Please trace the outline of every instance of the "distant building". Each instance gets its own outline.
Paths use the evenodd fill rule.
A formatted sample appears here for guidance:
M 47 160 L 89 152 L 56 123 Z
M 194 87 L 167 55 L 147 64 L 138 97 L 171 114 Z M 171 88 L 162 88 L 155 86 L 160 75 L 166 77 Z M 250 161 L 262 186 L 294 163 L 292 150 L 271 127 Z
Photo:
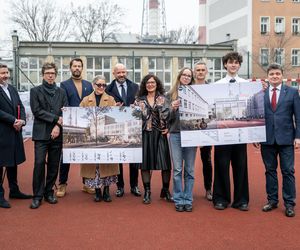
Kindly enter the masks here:
M 276 62 L 282 65 L 285 69 L 285 76 L 288 78 L 299 78 L 300 72 L 300 0 L 214 0 L 199 0 L 199 43 L 204 44 L 216 44 L 236 39 L 238 40 L 238 44 L 237 49 L 243 56 L 244 61 L 239 72 L 240 75 L 246 78 L 254 78 L 266 78 L 265 68 L 272 62 Z
M 20 69 L 17 73 L 19 78 L 18 87 L 21 90 L 28 90 L 35 85 L 39 85 L 42 81 L 41 68 L 45 61 L 50 61 L 55 62 L 58 67 L 57 83 L 70 78 L 69 65 L 70 60 L 74 57 L 80 57 L 84 63 L 83 78 L 87 79 L 91 81 L 96 75 L 103 74 L 108 82 L 113 80 L 112 69 L 117 62 L 125 64 L 128 70 L 128 78 L 139 84 L 143 76 L 149 73 L 154 73 L 160 78 L 168 90 L 175 80 L 180 69 L 185 66 L 192 67 L 199 60 L 206 62 L 209 70 L 208 81 L 213 82 L 218 80 L 223 77 L 226 73 L 222 66 L 221 57 L 225 54 L 235 49 L 236 43 L 234 42 L 224 45 L 202 45 L 194 44 L 190 45 L 182 44 L 162 44 L 140 43 L 98 43 L 64 42 L 39 42 L 19 41 L 18 45 L 17 54 Z

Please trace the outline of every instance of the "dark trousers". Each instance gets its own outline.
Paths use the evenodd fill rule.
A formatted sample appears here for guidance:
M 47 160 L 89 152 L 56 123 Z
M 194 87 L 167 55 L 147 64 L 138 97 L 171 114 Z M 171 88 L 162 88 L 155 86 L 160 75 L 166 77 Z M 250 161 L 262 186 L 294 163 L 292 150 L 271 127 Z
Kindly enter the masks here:
M 270 203 L 274 204 L 278 204 L 278 179 L 277 175 L 278 157 L 279 156 L 280 165 L 282 176 L 283 184 L 282 191 L 284 203 L 285 207 L 295 206 L 296 190 L 295 186 L 294 167 L 294 145 L 279 145 L 275 144 L 273 145 L 261 145 L 261 152 L 266 171 L 265 173 L 266 179 L 266 184 L 267 198 Z
M 205 146 L 200 148 L 200 152 L 203 168 L 204 186 L 206 191 L 211 190 L 212 180 L 212 170 L 211 153 L 212 147 L 210 146 Z
M 130 187 L 133 188 L 136 186 L 138 186 L 138 179 L 139 163 L 131 163 L 129 164 L 130 180 Z M 118 178 L 117 187 L 120 188 L 124 188 L 124 184 L 123 169 L 123 165 L 121 164 L 119 164 L 120 174 L 119 173 Z
M 6 167 L 6 173 L 10 190 L 11 193 L 18 192 L 19 190 L 19 188 L 17 182 L 17 166 L 14 166 L 10 167 Z M 4 190 L 2 181 L 3 177 L 4 167 L 0 167 L 0 199 L 4 197 Z
M 249 200 L 248 172 L 247 169 L 247 144 L 238 144 L 234 145 L 227 145 L 215 146 L 214 163 L 215 163 L 214 176 L 213 200 L 214 204 L 218 203 L 222 203 L 225 205 L 231 204 L 230 177 L 230 164 L 231 162 L 233 176 L 234 188 L 234 199 L 231 207 L 238 207 L 243 204 L 248 204 Z
M 35 141 L 34 144 L 35 154 L 35 158 L 33 174 L 33 189 L 34 199 L 41 200 L 45 196 L 53 195 L 54 191 L 52 189 L 55 183 L 58 173 L 59 164 L 61 155 L 62 146 L 62 142 L 58 142 L 51 140 L 46 141 Z M 47 157 L 47 175 L 45 181 L 45 175 L 46 155 Z
M 63 184 L 67 184 L 70 167 L 70 164 L 68 163 L 63 163 L 63 157 L 61 157 L 59 171 L 59 185 Z M 82 178 L 83 185 L 85 182 L 85 178 Z
M 61 156 L 61 158 L 59 170 L 59 184 L 67 184 L 68 178 L 69 173 L 70 165 L 69 163 L 63 163 L 63 160 Z

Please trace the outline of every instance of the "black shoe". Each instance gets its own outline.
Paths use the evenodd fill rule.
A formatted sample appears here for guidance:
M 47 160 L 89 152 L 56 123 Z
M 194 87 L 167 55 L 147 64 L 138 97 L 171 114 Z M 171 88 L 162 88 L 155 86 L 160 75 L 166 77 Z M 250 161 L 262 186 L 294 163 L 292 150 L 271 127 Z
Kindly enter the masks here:
M 285 215 L 288 217 L 294 217 L 295 215 L 294 207 L 287 207 L 285 211 Z
M 41 201 L 36 199 L 33 199 L 31 204 L 30 207 L 31 209 L 35 209 L 39 208 L 40 204 L 41 206 Z
M 150 204 L 151 202 L 151 193 L 150 189 L 146 189 L 145 192 L 143 200 L 144 205 L 145 204 Z
M 248 211 L 249 209 L 248 205 L 249 204 L 245 203 L 243 204 L 238 207 L 237 208 L 241 211 Z
M 102 200 L 102 196 L 101 189 L 99 188 L 95 188 L 95 194 L 94 201 L 96 202 L 100 202 Z
M 117 197 L 123 197 L 124 195 L 124 188 L 121 188 L 121 187 L 117 189 L 116 194 Z
M 8 202 L 8 201 L 3 198 L 1 198 L 0 201 L 0 207 L 5 208 L 11 208 L 11 206 Z
M 22 191 L 18 191 L 16 192 L 10 192 L 9 194 L 9 198 L 12 199 L 31 199 L 32 197 L 32 195 L 28 195 L 21 192 Z
M 188 212 L 192 212 L 192 205 L 191 204 L 187 204 L 185 205 L 184 206 L 184 211 Z
M 263 206 L 262 211 L 264 212 L 268 212 L 272 210 L 277 208 L 278 207 L 277 204 L 267 203 L 267 204 Z
M 51 195 L 44 197 L 44 200 L 50 204 L 56 204 L 58 202 L 56 197 L 54 195 Z
M 141 193 L 138 187 L 136 186 L 133 188 L 131 188 L 131 193 L 136 196 L 138 197 L 141 196 Z
M 228 207 L 224 204 L 219 202 L 220 203 L 216 203 L 214 206 L 215 209 L 219 210 L 223 210 L 227 208 Z
M 178 204 L 180 205 L 175 205 L 175 210 L 178 212 L 184 212 L 184 205 Z
M 103 193 L 103 200 L 106 202 L 111 202 L 112 201 L 109 191 L 109 186 L 104 186 Z
M 161 191 L 160 198 L 162 198 L 169 202 L 174 202 L 173 198 L 170 193 L 169 190 L 170 189 L 166 189 L 164 187 Z

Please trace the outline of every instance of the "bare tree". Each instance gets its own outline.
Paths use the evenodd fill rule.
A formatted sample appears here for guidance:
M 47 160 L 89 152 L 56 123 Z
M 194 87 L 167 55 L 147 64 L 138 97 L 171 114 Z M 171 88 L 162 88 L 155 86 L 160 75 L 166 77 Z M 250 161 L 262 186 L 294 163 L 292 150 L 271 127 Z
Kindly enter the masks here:
M 180 27 L 179 29 L 170 31 L 168 34 L 167 42 L 172 43 L 179 44 L 177 43 L 188 44 L 192 44 L 196 42 L 197 40 L 197 36 L 196 27 L 194 26 L 191 27 L 188 26 L 184 27 Z
M 292 35 L 280 34 L 270 34 L 265 36 L 254 46 L 256 52 L 253 53 L 252 58 L 253 62 L 255 62 L 259 67 L 261 69 L 265 72 L 267 71 L 267 68 L 270 63 L 280 63 L 284 71 L 287 72 L 292 69 L 291 56 L 289 52 L 289 48 L 291 40 L 293 37 Z M 265 53 L 262 53 L 261 49 L 265 49 Z
M 98 41 L 102 42 L 106 42 L 108 39 L 113 38 L 114 33 L 119 32 L 122 26 L 122 22 L 120 21 L 124 15 L 122 8 L 117 4 L 113 4 L 108 1 L 102 0 L 84 7 L 73 8 L 72 13 L 75 19 L 79 32 L 75 36 L 78 40 L 82 40 L 86 42 Z
M 62 10 L 58 10 L 55 6 L 55 2 L 48 0 L 46 2 L 35 0 L 13 0 L 11 3 L 12 11 L 11 15 L 11 19 L 21 31 L 25 36 L 24 39 L 28 39 L 34 41 L 43 41 L 62 40 L 66 40 L 68 34 L 67 30 L 71 19 L 70 14 Z

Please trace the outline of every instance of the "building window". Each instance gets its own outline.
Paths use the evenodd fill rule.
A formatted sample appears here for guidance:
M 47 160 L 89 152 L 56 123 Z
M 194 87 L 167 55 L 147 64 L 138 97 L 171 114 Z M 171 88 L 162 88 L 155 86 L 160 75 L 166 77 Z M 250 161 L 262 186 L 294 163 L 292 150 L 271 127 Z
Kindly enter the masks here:
M 268 33 L 270 29 L 269 30 L 270 25 L 270 21 L 269 17 L 261 17 L 260 24 L 260 31 L 263 35 L 264 34 Z
M 296 18 L 292 18 L 292 33 L 295 34 L 299 34 L 300 30 L 300 18 L 298 17 Z
M 284 17 L 275 17 L 275 33 L 284 33 L 285 31 L 285 21 Z
M 280 48 L 276 48 L 274 52 L 274 58 L 275 56 L 274 60 L 275 59 L 274 61 L 278 64 L 283 65 L 284 63 L 284 49 Z
M 265 48 L 261 48 L 260 53 L 260 62 L 262 66 L 266 66 L 269 65 L 269 49 Z
M 141 73 L 142 75 L 141 68 L 141 58 L 139 57 L 118 57 L 118 62 L 123 64 L 126 66 L 128 73 L 128 79 L 133 81 L 137 83 L 140 83 L 141 81 Z
M 149 57 L 149 73 L 155 74 L 164 84 L 164 86 L 167 91 L 170 89 L 172 81 L 171 72 L 172 72 L 172 68 L 171 63 L 172 59 L 168 57 Z
M 43 65 L 44 61 L 44 59 L 39 57 L 20 57 L 19 65 L 21 70 L 19 74 L 20 88 L 21 91 L 27 91 L 31 88 L 42 83 L 42 80 L 41 69 Z M 56 81 L 59 82 L 59 80 Z
M 67 80 L 69 77 L 70 79 L 70 73 L 69 64 L 72 58 L 68 56 L 66 57 L 60 56 L 56 56 L 58 57 L 54 57 L 54 61 L 58 69 L 58 74 L 56 80 L 57 82 L 61 82 Z
M 292 58 L 291 62 L 292 60 L 292 66 L 300 66 L 300 49 L 292 49 L 292 56 L 291 60 Z
M 96 56 L 98 57 L 87 57 L 87 79 L 88 81 L 92 81 L 95 76 L 98 75 L 104 75 L 106 79 L 106 82 L 110 82 L 111 80 L 111 58 L 109 57 L 100 57 Z

